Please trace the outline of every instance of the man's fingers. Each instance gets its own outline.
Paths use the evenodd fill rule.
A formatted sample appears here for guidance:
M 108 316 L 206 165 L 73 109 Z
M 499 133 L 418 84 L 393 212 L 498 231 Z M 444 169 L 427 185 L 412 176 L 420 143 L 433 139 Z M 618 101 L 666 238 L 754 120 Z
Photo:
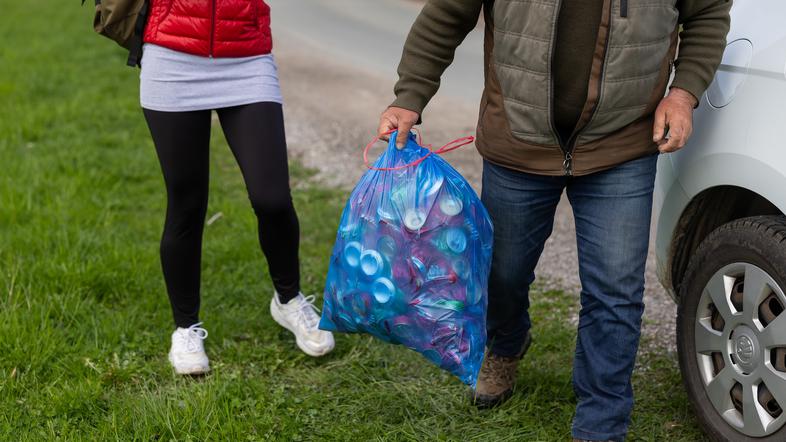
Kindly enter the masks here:
M 387 133 L 389 130 L 385 124 L 383 122 L 378 129 L 378 137 L 380 140 L 387 141 L 389 140 L 389 136 Z
M 680 125 L 675 125 L 674 127 L 670 127 L 669 138 L 662 144 L 660 144 L 659 148 L 661 152 L 668 153 L 678 150 L 684 146 L 685 142 L 685 133 L 684 128 Z
M 409 136 L 410 131 L 413 126 L 413 124 L 409 122 L 403 122 L 398 126 L 398 131 L 396 143 L 396 148 L 402 149 L 406 146 L 407 140 Z
M 689 121 L 689 123 L 685 125 L 683 140 L 683 146 L 686 144 L 692 135 L 693 130 L 692 121 Z
M 691 133 L 691 122 L 683 116 L 681 119 L 668 123 L 674 128 L 670 130 L 670 138 L 674 138 L 674 144 L 671 151 L 677 151 L 685 146 Z
M 669 137 L 671 138 L 661 140 L 660 144 L 659 145 L 659 151 L 662 153 L 670 153 L 675 151 L 676 149 L 676 139 L 672 137 Z
M 388 141 L 389 137 L 388 133 L 397 127 L 397 124 L 393 121 L 387 116 L 383 115 L 380 120 L 380 124 L 378 128 L 378 136 L 380 140 Z
M 653 130 L 653 142 L 660 143 L 664 139 L 666 126 L 666 113 L 660 109 L 657 109 L 655 116 L 655 120 Z
M 411 129 L 419 120 L 419 116 L 416 112 L 401 108 L 395 107 L 390 107 L 381 115 L 378 130 L 378 137 L 383 140 L 388 141 L 390 131 L 398 130 L 396 142 L 397 147 L 401 149 L 405 146 Z

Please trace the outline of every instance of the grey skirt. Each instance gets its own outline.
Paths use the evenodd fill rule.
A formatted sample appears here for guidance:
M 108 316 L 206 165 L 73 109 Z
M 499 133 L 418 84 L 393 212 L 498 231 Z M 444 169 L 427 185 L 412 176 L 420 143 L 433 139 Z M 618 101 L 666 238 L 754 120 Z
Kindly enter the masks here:
M 272 54 L 237 58 L 212 58 L 193 55 L 146 43 L 144 46 L 140 77 L 140 102 L 142 107 L 150 110 L 170 112 L 209 110 L 259 102 L 283 102 L 280 89 L 276 63 Z

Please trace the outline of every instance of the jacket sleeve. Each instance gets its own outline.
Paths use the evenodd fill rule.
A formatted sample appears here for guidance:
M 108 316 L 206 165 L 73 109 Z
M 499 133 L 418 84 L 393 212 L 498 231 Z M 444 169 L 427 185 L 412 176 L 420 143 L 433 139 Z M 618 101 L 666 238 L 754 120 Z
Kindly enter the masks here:
M 675 62 L 675 77 L 671 87 L 677 87 L 686 90 L 699 99 L 710 84 L 721 61 L 726 44 L 726 37 L 730 27 L 730 21 L 729 12 L 732 4 L 732 0 L 679 0 L 678 6 L 682 28 L 680 35 L 680 40 L 678 56 Z
M 456 49 L 477 24 L 482 6 L 484 0 L 429 0 L 415 21 L 408 35 L 398 69 L 399 79 L 394 88 L 396 99 L 391 105 L 414 111 L 420 114 L 439 88 L 441 76 L 454 59 Z

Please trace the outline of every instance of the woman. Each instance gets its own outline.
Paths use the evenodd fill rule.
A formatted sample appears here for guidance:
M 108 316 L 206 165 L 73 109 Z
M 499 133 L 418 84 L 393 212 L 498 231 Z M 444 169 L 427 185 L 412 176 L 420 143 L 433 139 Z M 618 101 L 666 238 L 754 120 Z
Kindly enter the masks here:
M 160 252 L 164 276 L 177 328 L 173 333 L 169 359 L 177 374 L 201 374 L 209 371 L 209 361 L 202 345 L 207 333 L 199 321 L 201 243 L 208 198 L 209 146 L 212 110 L 216 110 L 223 131 L 244 177 L 250 201 L 258 220 L 259 240 L 267 261 L 275 290 L 270 308 L 273 319 L 293 333 L 301 350 L 312 356 L 322 356 L 333 349 L 333 335 L 317 328 L 319 318 L 312 303 L 314 299 L 300 293 L 299 257 L 299 224 L 290 193 L 282 103 L 275 62 L 271 53 L 270 10 L 263 0 L 152 0 L 145 33 L 140 86 L 140 101 L 154 141 L 166 184 L 168 204 Z

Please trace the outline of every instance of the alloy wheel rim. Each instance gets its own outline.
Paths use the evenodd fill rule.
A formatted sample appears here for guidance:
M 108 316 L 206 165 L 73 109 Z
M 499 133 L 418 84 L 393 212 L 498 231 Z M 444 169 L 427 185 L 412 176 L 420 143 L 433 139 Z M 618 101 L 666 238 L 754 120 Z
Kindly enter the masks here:
M 783 290 L 767 272 L 750 263 L 733 263 L 719 270 L 707 283 L 701 296 L 695 322 L 695 350 L 698 367 L 709 403 L 727 423 L 745 435 L 753 437 L 763 437 L 778 431 L 786 422 L 786 297 Z

